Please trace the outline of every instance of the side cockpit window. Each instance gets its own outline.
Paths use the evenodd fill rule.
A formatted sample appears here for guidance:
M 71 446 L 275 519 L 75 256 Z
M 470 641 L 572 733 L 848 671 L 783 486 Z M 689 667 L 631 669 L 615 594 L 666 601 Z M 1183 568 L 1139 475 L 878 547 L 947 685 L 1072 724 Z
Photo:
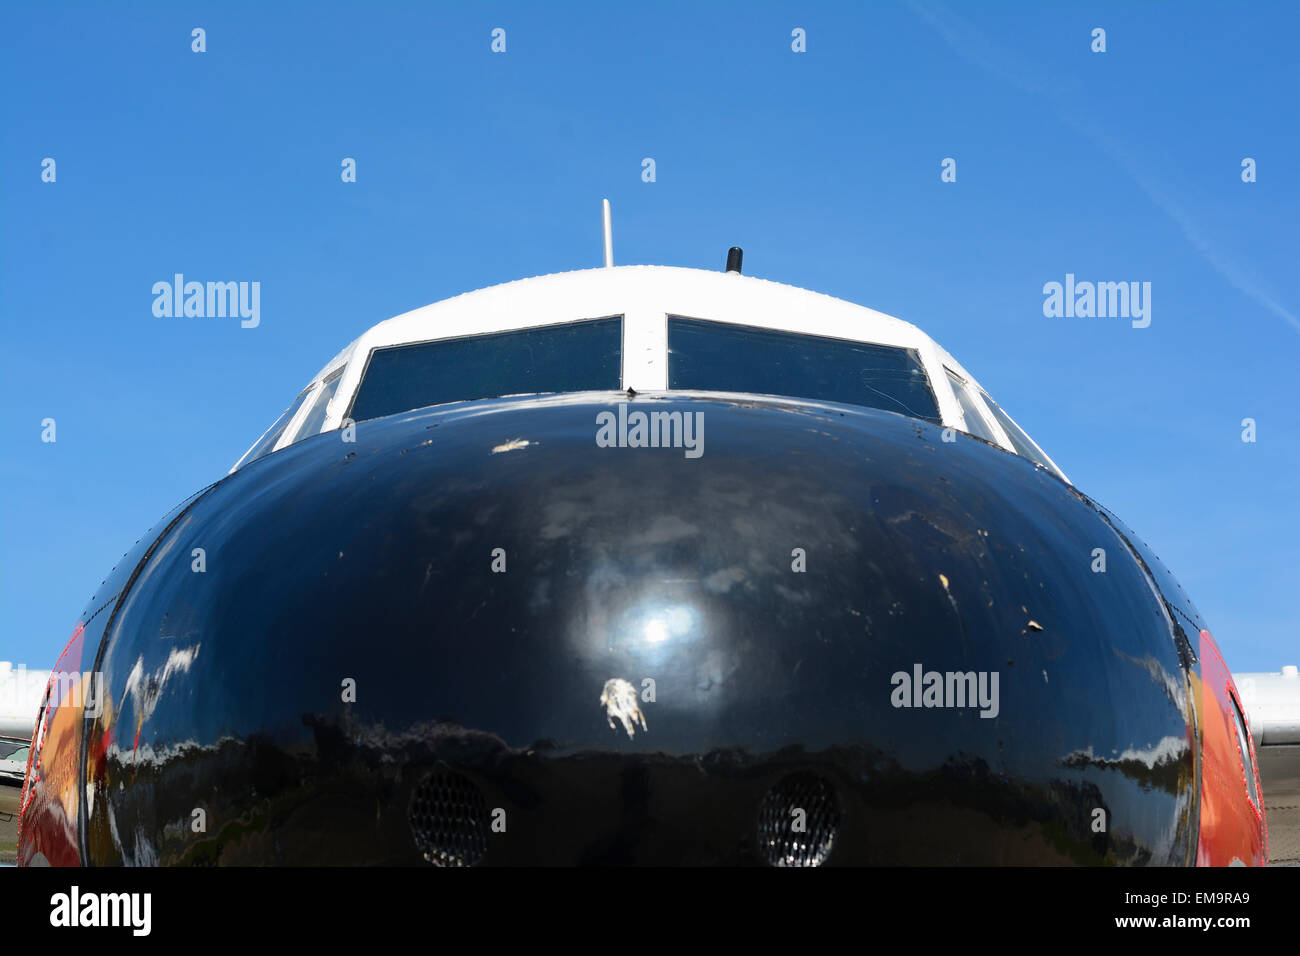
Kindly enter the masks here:
M 328 406 L 336 392 L 345 367 L 341 366 L 325 377 L 313 397 L 312 402 L 304 421 L 293 440 L 296 442 L 313 436 L 319 433 L 326 417 Z
M 984 402 L 1007 436 L 1016 452 L 1021 456 L 1035 462 L 1054 474 L 1058 472 L 1037 445 L 1029 437 L 997 404 L 986 392 L 981 392 Z
M 295 416 L 309 392 L 309 388 L 303 390 L 268 430 L 234 467 L 240 468 L 270 452 L 276 445 L 287 426 Z
M 985 420 L 966 380 L 945 367 L 945 371 L 957 399 L 965 420 L 967 433 L 994 444 L 999 444 L 998 439 Z

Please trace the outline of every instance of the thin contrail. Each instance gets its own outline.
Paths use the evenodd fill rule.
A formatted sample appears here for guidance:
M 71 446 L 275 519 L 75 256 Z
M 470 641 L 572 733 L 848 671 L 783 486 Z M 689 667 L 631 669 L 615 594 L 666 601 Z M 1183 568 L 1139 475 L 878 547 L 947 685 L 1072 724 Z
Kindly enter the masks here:
M 934 3 L 924 4 L 908 0 L 908 7 L 938 33 L 957 54 L 970 63 L 1005 80 L 1024 92 L 1049 97 L 1059 118 L 1089 139 L 1120 166 L 1156 206 L 1175 222 L 1190 245 L 1228 283 L 1264 308 L 1282 318 L 1300 332 L 1300 319 L 1255 282 L 1229 257 L 1211 243 L 1184 208 L 1142 171 L 1129 153 L 1102 131 L 1080 122 L 1058 102 L 1059 89 L 1042 84 L 1011 56 L 1004 55 L 991 41 L 942 4 Z M 1021 69 L 1011 69 L 1011 64 L 1019 65 Z

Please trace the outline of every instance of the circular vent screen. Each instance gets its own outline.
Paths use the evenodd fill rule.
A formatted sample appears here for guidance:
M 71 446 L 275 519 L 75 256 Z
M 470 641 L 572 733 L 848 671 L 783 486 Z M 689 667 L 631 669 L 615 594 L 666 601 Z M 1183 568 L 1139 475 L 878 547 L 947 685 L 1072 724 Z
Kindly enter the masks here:
M 761 854 L 769 865 L 781 867 L 812 867 L 821 865 L 830 856 L 840 825 L 840 814 L 833 787 L 822 776 L 804 772 L 788 775 L 768 790 L 761 803 L 758 814 L 758 841 Z
M 414 793 L 409 814 L 412 831 L 418 848 L 426 860 L 438 866 L 452 867 L 473 866 L 482 859 L 487 849 L 487 808 L 483 795 L 476 784 L 461 774 L 440 769 L 425 776 Z

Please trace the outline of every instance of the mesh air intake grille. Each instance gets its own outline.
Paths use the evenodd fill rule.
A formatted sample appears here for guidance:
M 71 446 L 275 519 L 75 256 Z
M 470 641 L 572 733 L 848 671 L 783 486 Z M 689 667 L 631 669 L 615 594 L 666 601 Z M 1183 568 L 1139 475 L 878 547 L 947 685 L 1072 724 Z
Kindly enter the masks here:
M 769 789 L 760 805 L 757 824 L 759 851 L 769 865 L 781 867 L 813 867 L 823 864 L 831 853 L 840 825 L 840 814 L 834 789 L 823 777 L 812 773 L 800 772 L 786 777 Z
M 472 866 L 479 862 L 487 852 L 488 812 L 484 797 L 476 784 L 461 774 L 439 769 L 425 776 L 414 793 L 409 813 L 411 828 L 418 848 L 426 860 L 438 866 L 451 867 Z

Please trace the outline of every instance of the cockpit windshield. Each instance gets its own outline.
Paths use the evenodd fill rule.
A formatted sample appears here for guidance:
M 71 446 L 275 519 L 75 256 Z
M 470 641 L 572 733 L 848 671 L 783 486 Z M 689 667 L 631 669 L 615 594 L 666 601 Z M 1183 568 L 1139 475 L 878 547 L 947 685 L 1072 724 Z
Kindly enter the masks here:
M 622 318 L 615 317 L 375 349 L 370 357 L 348 417 L 357 422 L 428 406 L 510 395 L 621 389 Z
M 638 356 L 658 350 L 646 363 L 658 367 L 670 390 L 759 394 L 846 404 L 893 412 L 939 426 L 950 423 L 992 444 L 1005 447 L 1065 478 L 1045 454 L 974 381 L 944 365 L 935 365 L 933 381 L 919 347 L 883 344 L 660 313 L 667 339 L 637 332 Z M 315 385 L 303 392 L 240 462 L 237 468 L 288 442 L 284 430 L 296 418 L 303 419 L 291 441 L 301 441 L 343 421 L 360 422 L 432 406 L 510 396 L 592 391 L 621 391 L 624 385 L 623 353 L 624 317 L 620 315 L 510 330 L 377 346 L 332 365 Z M 939 389 L 951 388 L 960 417 L 946 423 L 939 406 Z M 340 392 L 350 364 L 365 361 L 358 383 Z M 654 376 L 640 366 L 641 381 L 652 382 Z
M 710 321 L 670 316 L 668 320 L 668 388 L 769 394 L 851 404 L 895 412 L 936 424 L 943 424 L 936 400 L 917 350 Z

